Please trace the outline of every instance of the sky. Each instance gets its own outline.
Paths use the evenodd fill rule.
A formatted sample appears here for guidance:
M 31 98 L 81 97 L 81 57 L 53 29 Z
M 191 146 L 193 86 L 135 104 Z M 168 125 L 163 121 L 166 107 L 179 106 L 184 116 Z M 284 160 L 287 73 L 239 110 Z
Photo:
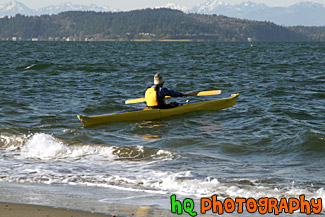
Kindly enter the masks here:
M 99 6 L 106 6 L 112 9 L 119 9 L 124 11 L 138 9 L 161 6 L 165 6 L 169 3 L 172 3 L 189 8 L 191 8 L 194 6 L 206 1 L 207 0 L 17 0 L 25 5 L 30 8 L 36 9 L 52 5 L 56 5 L 65 3 L 70 2 L 74 4 L 85 5 L 95 4 Z M 263 3 L 269 6 L 287 6 L 303 1 L 310 1 L 325 4 L 325 0 L 250 0 L 250 1 L 258 3 Z M 248 0 L 221 0 L 222 2 L 232 4 L 238 4 L 242 2 L 247 2 Z M 4 5 L 12 0 L 0 0 L 0 5 Z

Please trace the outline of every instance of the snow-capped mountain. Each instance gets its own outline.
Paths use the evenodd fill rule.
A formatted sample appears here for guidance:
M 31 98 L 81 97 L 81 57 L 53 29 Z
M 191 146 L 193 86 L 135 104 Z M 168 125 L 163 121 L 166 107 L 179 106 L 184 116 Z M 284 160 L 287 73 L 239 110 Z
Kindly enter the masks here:
M 231 17 L 236 17 L 238 18 L 273 22 L 277 24 L 289 26 L 297 25 L 314 26 L 325 26 L 325 5 L 319 3 L 309 2 L 302 2 L 286 7 L 270 7 L 265 4 L 251 2 L 251 1 L 241 3 L 241 4 L 232 5 L 218 0 L 208 0 L 192 8 L 188 12 L 208 14 L 212 14 L 223 15 Z
M 192 12 L 204 14 L 210 14 L 215 13 L 216 10 L 227 10 L 231 8 L 231 5 L 227 3 L 221 2 L 223 1 L 213 0 L 206 0 L 208 1 L 199 4 L 195 6 L 190 10 L 188 11 Z
M 168 8 L 176 10 L 187 11 L 188 9 L 187 7 L 183 6 L 173 3 L 166 3 L 168 4 L 164 6 L 154 7 L 157 8 Z
M 57 5 L 50 6 L 38 9 L 31 9 L 16 0 L 12 0 L 12 1 L 6 4 L 7 5 L 0 6 L 0 17 L 7 16 L 14 16 L 19 13 L 20 14 L 32 16 L 32 15 L 53 14 L 57 14 L 61 12 L 68 11 L 118 11 L 107 7 L 100 7 L 94 4 L 88 5 L 79 5 L 70 3 L 66 3 Z
M 23 4 L 19 2 L 15 1 L 17 0 L 12 0 L 11 2 L 7 4 L 2 6 L 0 4 L 0 17 L 5 16 L 13 16 L 19 13 L 22 14 L 32 14 L 33 12 L 33 10 L 27 7 Z
M 241 3 L 241 4 L 234 5 L 217 0 L 207 0 L 207 1 L 200 4 L 192 8 L 190 11 L 193 12 L 205 14 L 215 14 L 221 12 L 227 13 L 234 12 L 238 12 L 250 10 L 259 10 L 267 8 L 268 6 L 264 4 L 258 4 L 250 1 Z
M 50 6 L 35 10 L 36 14 L 36 15 L 45 14 L 57 14 L 61 12 L 68 11 L 112 11 L 110 8 L 106 7 L 100 7 L 94 4 L 88 5 L 80 5 L 69 3 L 65 3 L 63 4 Z

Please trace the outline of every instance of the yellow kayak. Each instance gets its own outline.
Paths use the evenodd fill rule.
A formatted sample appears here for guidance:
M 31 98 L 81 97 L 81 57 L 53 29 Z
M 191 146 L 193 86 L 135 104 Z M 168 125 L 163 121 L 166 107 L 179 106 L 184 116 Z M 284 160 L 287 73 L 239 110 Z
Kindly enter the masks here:
M 178 107 L 167 109 L 156 109 L 148 108 L 132 110 L 127 110 L 116 113 L 109 114 L 103 115 L 91 116 L 79 115 L 77 116 L 81 122 L 84 127 L 100 124 L 115 122 L 138 121 L 142 121 L 158 119 L 180 114 L 197 111 L 212 110 L 220 110 L 226 108 L 231 107 L 235 105 L 239 96 L 239 93 L 233 94 L 228 98 L 217 99 L 213 100 L 199 101 L 189 102 L 180 104 Z

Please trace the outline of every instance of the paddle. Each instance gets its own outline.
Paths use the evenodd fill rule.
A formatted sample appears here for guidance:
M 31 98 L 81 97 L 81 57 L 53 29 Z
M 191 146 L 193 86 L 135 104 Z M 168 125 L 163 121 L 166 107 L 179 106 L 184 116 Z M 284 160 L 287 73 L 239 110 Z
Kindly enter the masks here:
M 191 93 L 186 94 L 183 96 L 199 96 L 216 95 L 221 94 L 221 90 L 210 90 L 208 91 L 193 92 Z M 125 101 L 125 104 L 130 104 L 144 102 L 146 101 L 145 98 L 138 98 L 134 99 L 130 99 Z M 170 96 L 166 96 L 165 98 L 170 98 Z

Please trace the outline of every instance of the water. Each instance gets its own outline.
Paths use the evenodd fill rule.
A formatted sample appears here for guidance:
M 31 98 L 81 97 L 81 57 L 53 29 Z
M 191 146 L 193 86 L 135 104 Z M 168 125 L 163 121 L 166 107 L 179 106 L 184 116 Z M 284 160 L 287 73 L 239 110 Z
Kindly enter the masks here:
M 217 194 L 219 198 L 256 197 L 299 197 L 302 193 L 308 198 L 325 198 L 325 172 L 324 167 L 325 141 L 325 43 L 131 43 L 27 42 L 0 42 L 0 180 L 2 192 L 10 192 L 10 199 L 7 193 L 1 195 L 0 201 L 27 202 L 40 204 L 45 203 L 42 196 L 51 193 L 61 195 L 47 203 L 57 206 L 64 195 L 72 197 L 81 194 L 84 200 L 91 200 L 98 205 L 111 203 L 122 204 L 150 205 L 166 210 L 170 209 L 169 196 L 175 194 L 180 197 L 200 198 Z M 109 113 L 131 108 L 142 108 L 144 104 L 124 105 L 126 99 L 143 97 L 145 88 L 153 83 L 153 75 L 158 72 L 164 76 L 168 88 L 186 92 L 221 89 L 222 95 L 203 97 L 205 99 L 222 98 L 238 92 L 240 96 L 235 106 L 221 111 L 191 113 L 154 121 L 113 123 L 84 129 L 75 115 L 81 114 L 92 115 Z M 22 197 L 22 189 L 34 189 L 39 199 L 32 200 L 30 196 Z M 70 207 L 78 208 L 78 203 L 70 201 Z M 181 102 L 186 99 L 179 98 L 174 100 Z M 142 196 L 151 199 L 141 200 Z

